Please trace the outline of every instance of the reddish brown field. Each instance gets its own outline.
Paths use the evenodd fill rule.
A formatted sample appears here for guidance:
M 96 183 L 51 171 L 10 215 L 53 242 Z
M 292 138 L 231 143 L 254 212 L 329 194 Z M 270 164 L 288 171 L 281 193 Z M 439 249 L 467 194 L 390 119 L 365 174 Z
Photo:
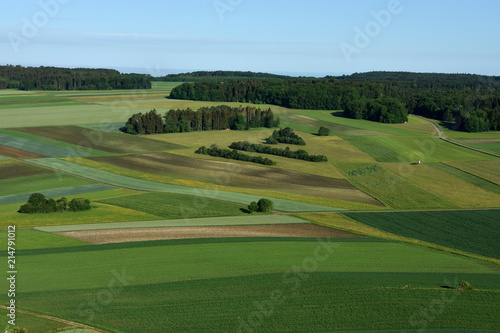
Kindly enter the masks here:
M 0 145 L 0 155 L 2 155 L 14 158 L 23 159 L 39 158 L 43 158 L 46 157 L 38 154 L 25 151 L 19 149 L 6 146 Z
M 36 166 L 23 163 L 11 163 L 7 164 L 0 165 L 0 180 L 4 179 L 8 179 L 36 175 L 53 173 L 54 171 Z
M 115 229 L 63 232 L 57 234 L 96 244 L 119 243 L 141 241 L 181 239 L 210 238 L 251 237 L 279 237 L 324 238 L 363 238 L 365 236 L 338 230 L 305 223 L 306 224 L 272 225 L 236 226 L 206 227 L 178 227 Z

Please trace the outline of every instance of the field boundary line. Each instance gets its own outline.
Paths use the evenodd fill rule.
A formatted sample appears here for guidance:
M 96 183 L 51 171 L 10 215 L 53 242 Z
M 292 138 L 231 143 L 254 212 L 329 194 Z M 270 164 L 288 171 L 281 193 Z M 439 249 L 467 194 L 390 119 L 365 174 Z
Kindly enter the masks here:
M 95 332 L 102 333 L 109 333 L 109 332 L 80 323 L 60 318 L 48 315 L 46 315 L 40 314 L 25 310 L 23 310 L 16 308 L 16 312 L 17 312 L 37 317 L 39 318 L 46 319 L 57 322 L 65 324 L 76 327 L 90 330 Z M 3 310 L 8 310 L 7 306 L 1 305 L 0 304 L 0 308 L 5 309 Z
M 437 132 L 438 132 L 439 138 L 445 141 L 459 146 L 465 148 L 477 151 L 486 154 L 491 155 L 496 157 L 500 157 L 500 154 L 499 154 L 485 150 L 471 146 L 452 140 L 446 137 L 439 127 L 433 122 L 424 118 L 418 116 L 412 115 L 410 116 L 420 119 L 429 123 L 433 125 Z

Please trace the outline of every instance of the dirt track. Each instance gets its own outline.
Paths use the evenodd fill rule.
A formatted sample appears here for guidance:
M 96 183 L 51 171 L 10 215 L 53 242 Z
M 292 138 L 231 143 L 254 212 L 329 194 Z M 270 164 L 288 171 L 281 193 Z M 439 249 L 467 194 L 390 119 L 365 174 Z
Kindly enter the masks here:
M 364 236 L 342 231 L 305 223 L 306 224 L 268 225 L 241 226 L 199 227 L 175 227 L 153 228 L 114 229 L 65 232 L 57 234 L 81 240 L 94 244 L 120 243 L 125 242 L 159 240 L 205 238 L 249 237 L 311 237 L 334 238 L 359 238 Z

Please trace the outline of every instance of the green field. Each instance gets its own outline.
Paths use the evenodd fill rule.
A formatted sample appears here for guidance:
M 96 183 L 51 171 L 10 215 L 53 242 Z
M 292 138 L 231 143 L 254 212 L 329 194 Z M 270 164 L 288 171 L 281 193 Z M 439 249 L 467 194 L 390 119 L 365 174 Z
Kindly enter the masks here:
M 156 332 L 193 330 L 209 332 L 232 331 L 239 329 L 239 317 L 246 321 L 251 312 L 258 311 L 258 304 L 270 299 L 278 299 L 274 314 L 258 329 L 268 332 L 286 332 L 293 326 L 295 331 L 322 331 L 336 329 L 357 329 L 422 328 L 409 326 L 409 318 L 415 313 L 432 305 L 433 300 L 441 297 L 450 301 L 446 311 L 442 311 L 429 326 L 435 328 L 481 328 L 492 329 L 498 326 L 496 298 L 500 287 L 498 281 L 499 269 L 477 260 L 406 244 L 371 240 L 333 239 L 325 249 L 315 240 L 300 240 L 286 239 L 278 241 L 227 240 L 163 241 L 93 246 L 87 245 L 56 249 L 18 251 L 23 258 L 23 265 L 19 269 L 19 284 L 24 286 L 17 298 L 27 310 L 38 311 L 42 307 L 45 313 L 91 324 L 103 328 L 131 332 Z M 99 310 L 90 311 L 85 302 L 89 297 L 94 298 L 105 291 L 113 278 L 115 282 L 113 301 L 100 304 Z M 467 280 L 481 291 L 462 293 L 441 288 L 441 286 L 455 287 L 460 280 Z M 118 284 L 114 274 L 126 274 L 125 286 Z M 470 314 L 463 321 L 455 319 L 466 311 Z M 469 310 L 473 303 L 475 311 Z M 385 319 L 373 321 L 374 317 Z
M 296 110 L 266 105 L 172 100 L 165 98 L 178 83 L 154 82 L 151 90 L 103 91 L 0 91 L 0 247 L 6 249 L 7 226 L 16 225 L 17 308 L 79 322 L 109 332 L 123 333 L 142 332 L 375 332 L 383 333 L 406 332 L 500 332 L 500 248 L 498 244 L 500 210 L 471 210 L 500 207 L 500 159 L 439 140 L 435 128 L 424 120 L 412 116 L 405 124 L 385 124 L 342 117 L 342 111 Z M 117 132 L 132 114 L 157 109 L 162 116 L 168 109 L 208 107 L 222 104 L 271 108 L 283 126 L 290 126 L 305 140 L 308 153 L 328 156 L 328 162 L 314 163 L 275 156 L 276 166 L 267 167 L 195 154 L 197 147 L 218 144 L 222 149 L 236 141 L 263 142 L 275 129 L 261 129 L 179 133 L 135 136 Z M 238 226 L 308 223 L 361 234 L 365 238 L 212 238 L 130 242 L 96 245 L 57 234 L 66 231 L 86 231 L 100 236 L 106 229 L 161 228 L 173 233 L 176 227 Z M 92 210 L 74 213 L 17 214 L 20 205 L 35 191 L 51 197 L 85 197 L 91 201 Z M 439 123 L 448 138 L 497 151 L 500 132 L 480 133 L 454 132 Z M 69 326 L 18 312 L 18 326 L 29 328 L 31 333 L 53 333 Z M 241 209 L 265 196 L 273 201 L 279 214 L 247 214 Z M 474 288 L 471 292 L 456 289 L 461 281 L 468 281 Z M 320 126 L 330 128 L 331 135 L 323 138 L 316 135 Z M 0 297 L 0 304 L 9 303 L 5 291 Z M 1 280 L 0 289 L 8 290 L 7 279 Z M 0 251 L 0 256 L 7 262 L 7 251 Z
M 500 245 L 497 239 L 500 232 L 500 210 L 474 210 L 476 211 L 403 212 L 373 213 L 344 213 L 349 217 L 367 225 L 389 232 L 407 237 L 421 240 L 464 251 L 500 259 Z
M 34 228 L 37 230 L 52 233 L 72 231 L 97 230 L 116 229 L 174 227 L 196 227 L 219 226 L 232 226 L 255 225 L 299 224 L 306 223 L 302 220 L 288 215 L 251 215 L 247 216 L 214 217 L 190 219 L 186 218 L 181 219 L 131 222 L 116 222 L 110 223 L 88 224 L 57 226 L 46 226 Z
M 207 217 L 247 215 L 242 210 L 247 206 L 228 203 L 207 198 L 203 199 L 187 195 L 183 195 L 167 193 L 146 193 L 110 199 L 100 200 L 101 203 L 123 207 L 152 214 L 163 217 L 167 219 L 174 219 L 185 218 L 189 219 Z

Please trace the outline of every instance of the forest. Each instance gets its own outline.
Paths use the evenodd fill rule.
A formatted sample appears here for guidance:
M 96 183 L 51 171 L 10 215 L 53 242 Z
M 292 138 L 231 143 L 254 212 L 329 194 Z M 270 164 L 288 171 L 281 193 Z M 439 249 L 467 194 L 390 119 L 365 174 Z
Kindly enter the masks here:
M 120 130 L 125 133 L 132 134 L 145 134 L 174 133 L 198 131 L 225 130 L 225 129 L 238 130 L 247 130 L 251 128 L 265 127 L 270 128 L 279 126 L 279 118 L 275 118 L 271 109 L 263 110 L 259 108 L 248 107 L 232 108 L 228 106 L 222 105 L 214 107 L 200 108 L 197 112 L 190 109 L 172 109 L 167 112 L 163 118 L 154 109 L 144 114 L 140 113 L 132 115 Z
M 154 81 L 173 82 L 189 82 L 212 81 L 219 82 L 217 81 L 239 80 L 260 79 L 258 80 L 271 79 L 291 79 L 292 77 L 282 75 L 278 75 L 265 73 L 258 73 L 247 71 L 246 72 L 240 71 L 198 71 L 196 72 L 175 74 L 171 74 L 161 77 L 157 77 L 153 79 Z
M 295 109 L 326 110 L 343 110 L 346 117 L 376 121 L 386 123 L 401 123 L 407 121 L 407 114 L 420 115 L 439 120 L 455 122 L 459 130 L 474 132 L 500 129 L 500 77 L 493 77 L 464 74 L 448 74 L 392 72 L 371 72 L 346 76 L 318 78 L 299 78 L 284 80 L 244 80 L 212 81 L 185 83 L 173 89 L 170 98 L 176 99 L 208 101 L 262 103 L 275 105 Z
M 0 89 L 4 89 L 8 88 L 22 90 L 103 90 L 126 89 L 151 89 L 151 76 L 142 74 L 122 74 L 116 70 L 108 69 L 96 69 L 78 68 L 74 69 L 53 67 L 27 67 L 6 65 L 8 66 L 0 66 Z

